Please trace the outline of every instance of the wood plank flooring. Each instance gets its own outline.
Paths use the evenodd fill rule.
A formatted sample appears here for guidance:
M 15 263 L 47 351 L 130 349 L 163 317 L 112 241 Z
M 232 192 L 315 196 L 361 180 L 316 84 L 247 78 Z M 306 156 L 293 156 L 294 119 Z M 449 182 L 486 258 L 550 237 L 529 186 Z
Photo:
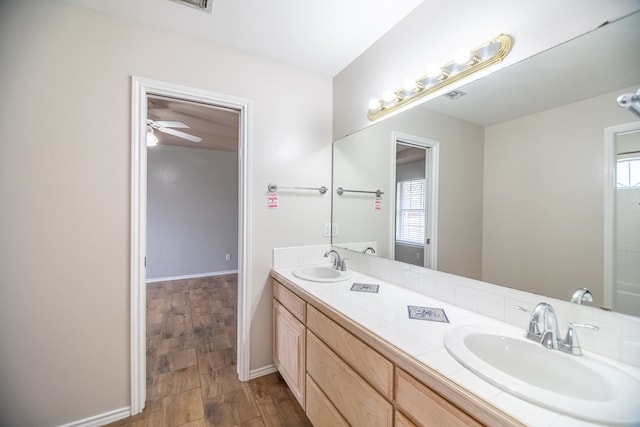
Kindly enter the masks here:
M 206 427 L 231 426 L 254 427 L 287 426 L 312 426 L 278 372 L 243 383 L 236 378 L 236 360 L 237 275 L 226 275 L 193 279 L 151 283 L 147 285 L 147 400 L 145 409 L 141 414 L 110 424 L 109 427 Z

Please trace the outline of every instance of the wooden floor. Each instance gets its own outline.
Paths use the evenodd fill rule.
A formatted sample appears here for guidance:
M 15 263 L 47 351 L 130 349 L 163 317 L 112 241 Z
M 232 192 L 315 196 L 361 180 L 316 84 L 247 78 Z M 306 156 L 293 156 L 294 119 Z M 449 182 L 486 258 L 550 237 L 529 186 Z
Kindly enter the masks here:
M 237 275 L 226 275 L 202 278 L 151 283 L 147 285 L 147 400 L 145 410 L 141 414 L 110 424 L 109 427 L 197 427 L 230 426 L 311 426 L 303 411 L 277 372 L 242 384 L 236 377 L 236 360 Z

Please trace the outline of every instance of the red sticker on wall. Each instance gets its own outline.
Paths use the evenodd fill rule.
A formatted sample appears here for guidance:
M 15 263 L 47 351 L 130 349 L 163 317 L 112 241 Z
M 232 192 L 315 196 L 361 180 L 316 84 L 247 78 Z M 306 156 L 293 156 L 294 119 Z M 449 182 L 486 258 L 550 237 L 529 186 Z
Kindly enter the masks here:
M 269 193 L 268 196 L 268 207 L 269 209 L 273 209 L 278 208 L 278 197 L 277 193 Z

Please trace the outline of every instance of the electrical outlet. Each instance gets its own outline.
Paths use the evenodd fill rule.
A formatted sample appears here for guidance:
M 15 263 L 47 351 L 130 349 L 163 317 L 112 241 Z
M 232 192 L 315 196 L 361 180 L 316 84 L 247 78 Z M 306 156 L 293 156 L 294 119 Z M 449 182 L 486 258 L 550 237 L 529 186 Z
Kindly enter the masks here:
M 231 256 L 228 252 L 226 255 L 225 253 L 225 259 L 226 261 L 230 261 L 231 260 Z
M 338 224 L 336 223 L 332 223 L 331 235 L 333 236 L 337 236 L 339 235 L 339 231 Z
M 326 237 L 330 237 L 331 235 L 331 223 L 325 223 L 324 225 L 324 229 L 323 236 Z

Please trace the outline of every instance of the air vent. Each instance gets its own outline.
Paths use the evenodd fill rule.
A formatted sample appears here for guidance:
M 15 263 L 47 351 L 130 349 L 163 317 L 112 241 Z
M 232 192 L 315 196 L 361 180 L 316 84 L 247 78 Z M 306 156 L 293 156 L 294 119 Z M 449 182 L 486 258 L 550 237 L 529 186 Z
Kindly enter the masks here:
M 182 4 L 208 13 L 212 13 L 213 0 L 171 0 L 171 1 Z
M 443 95 L 444 96 L 450 99 L 455 100 L 460 98 L 466 95 L 466 93 L 460 90 L 454 90 L 450 92 Z

